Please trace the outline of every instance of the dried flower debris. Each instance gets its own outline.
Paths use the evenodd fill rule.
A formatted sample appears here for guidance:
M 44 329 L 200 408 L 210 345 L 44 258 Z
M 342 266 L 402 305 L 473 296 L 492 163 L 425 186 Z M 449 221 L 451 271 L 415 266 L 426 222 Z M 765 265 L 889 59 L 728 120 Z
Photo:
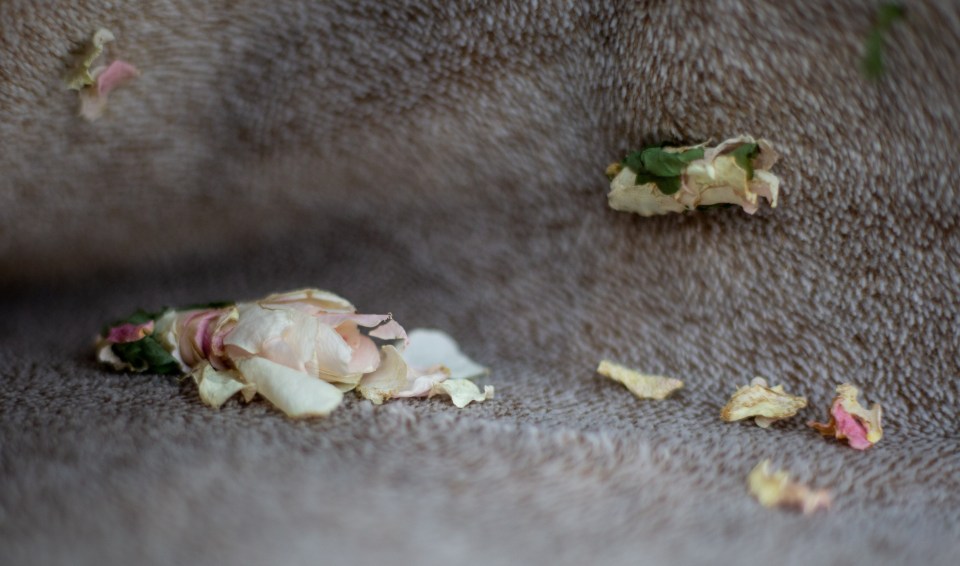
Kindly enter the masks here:
M 765 507 L 781 506 L 798 508 L 806 515 L 812 514 L 819 509 L 828 509 L 831 504 L 831 496 L 828 490 L 814 490 L 802 484 L 791 480 L 788 473 L 784 471 L 772 472 L 770 466 L 770 460 L 762 460 L 748 475 L 747 482 L 750 493 Z
M 881 440 L 882 434 L 881 422 L 882 412 L 880 404 L 875 402 L 868 411 L 858 401 L 859 389 L 853 385 L 846 382 L 837 387 L 837 394 L 831 406 L 829 422 L 825 423 L 811 421 L 807 424 L 826 437 L 834 437 L 839 440 L 844 440 L 853 448 L 859 450 L 866 450 Z
M 462 354 L 453 339 L 439 331 L 416 331 L 410 335 L 388 314 L 359 314 L 351 303 L 332 293 L 313 288 L 271 295 L 261 300 L 242 303 L 217 303 L 155 313 L 141 311 L 104 329 L 97 341 L 97 358 L 119 370 L 168 374 L 187 373 L 195 380 L 202 402 L 216 409 L 239 392 L 246 401 L 260 394 L 290 417 L 325 416 L 338 407 L 345 393 L 353 390 L 376 405 L 392 398 L 445 396 L 459 407 L 493 398 L 493 386 L 480 387 L 465 377 L 480 377 L 488 371 Z M 414 355 L 408 359 L 402 354 L 409 344 Z
M 99 29 L 93 35 L 90 42 L 79 57 L 76 65 L 68 74 L 65 80 L 66 88 L 79 91 L 80 105 L 80 115 L 90 121 L 94 121 L 103 115 L 110 92 L 140 75 L 140 71 L 130 63 L 120 60 L 113 61 L 107 65 L 93 66 L 96 61 L 102 54 L 106 44 L 115 40 L 114 34 L 106 29 Z
M 759 209 L 759 197 L 764 197 L 773 208 L 777 206 L 780 180 L 770 170 L 779 157 L 768 140 L 743 135 L 725 141 L 711 148 L 704 145 L 679 147 L 651 146 L 630 154 L 621 162 L 612 164 L 605 170 L 611 181 L 611 189 L 608 195 L 609 205 L 616 210 L 650 216 L 725 205 L 737 205 L 751 215 Z
M 767 428 L 776 421 L 794 416 L 801 409 L 807 406 L 807 401 L 804 397 L 791 395 L 785 392 L 782 385 L 770 388 L 765 378 L 757 377 L 751 381 L 750 385 L 738 388 L 721 412 L 721 419 L 727 422 L 731 422 L 754 417 L 754 422 L 762 428 Z
M 645 374 L 614 363 L 607 360 L 601 360 L 596 372 L 622 384 L 635 395 L 640 398 L 662 400 L 675 391 L 685 386 L 681 380 L 655 375 Z

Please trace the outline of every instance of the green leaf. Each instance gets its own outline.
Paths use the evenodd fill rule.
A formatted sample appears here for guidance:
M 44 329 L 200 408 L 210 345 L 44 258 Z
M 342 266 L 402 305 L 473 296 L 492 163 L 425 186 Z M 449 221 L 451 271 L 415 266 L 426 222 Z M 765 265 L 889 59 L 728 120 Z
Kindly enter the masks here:
M 644 170 L 642 159 L 641 160 L 642 151 L 639 151 L 630 153 L 623 161 L 623 164 L 627 167 L 636 172 L 640 172 Z
M 136 371 L 149 371 L 161 374 L 169 374 L 180 373 L 181 369 L 175 358 L 152 336 L 147 336 L 142 339 L 134 342 L 120 343 L 111 345 L 112 350 L 120 359 L 132 365 Z
M 704 154 L 703 148 L 695 148 L 682 152 L 669 152 L 659 147 L 651 147 L 642 151 L 641 157 L 645 170 L 654 175 L 661 177 L 672 177 L 679 176 L 687 165 L 694 160 L 702 158 Z
M 754 173 L 754 169 L 751 161 L 759 154 L 759 146 L 755 143 L 748 143 L 738 147 L 729 154 L 735 158 L 735 160 L 738 166 L 746 172 L 747 176 L 747 180 L 752 180 Z
M 681 180 L 679 175 L 675 177 L 659 177 L 654 181 L 660 191 L 665 195 L 671 195 L 677 192 L 681 187 Z

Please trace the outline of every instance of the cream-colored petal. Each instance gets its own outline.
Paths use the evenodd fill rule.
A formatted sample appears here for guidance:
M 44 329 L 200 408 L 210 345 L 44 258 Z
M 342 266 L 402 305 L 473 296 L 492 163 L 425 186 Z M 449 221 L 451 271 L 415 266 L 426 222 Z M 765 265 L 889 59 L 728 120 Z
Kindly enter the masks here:
M 636 396 L 640 398 L 662 400 L 674 391 L 683 387 L 684 383 L 680 380 L 656 375 L 644 374 L 621 365 L 613 363 L 607 360 L 602 360 L 598 366 L 597 373 L 621 383 Z
M 828 509 L 831 503 L 831 496 L 827 490 L 813 490 L 805 485 L 790 480 L 789 474 L 785 471 L 771 472 L 769 460 L 762 460 L 750 473 L 747 478 L 748 488 L 751 494 L 765 507 L 782 506 L 790 506 L 800 508 L 804 514 L 810 514 L 821 508 Z
M 350 372 L 350 364 L 353 352 L 350 346 L 334 328 L 324 324 L 318 324 L 312 359 L 307 366 L 308 371 L 328 381 L 354 382 L 358 372 Z
M 313 288 L 303 289 L 269 295 L 258 303 L 267 308 L 292 308 L 315 314 L 324 313 L 353 313 L 356 309 L 349 301 L 331 292 Z
M 380 353 L 375 343 L 369 337 L 362 335 L 357 325 L 352 322 L 347 322 L 335 328 L 351 350 L 351 358 L 348 365 L 348 373 L 353 374 L 361 374 L 373 372 L 380 364 Z
M 237 369 L 245 381 L 255 386 L 258 393 L 264 397 L 288 416 L 294 418 L 326 416 L 340 404 L 343 394 L 338 388 L 318 378 L 259 357 L 253 357 L 239 361 Z
M 791 417 L 808 404 L 805 398 L 786 393 L 780 385 L 771 389 L 763 378 L 757 377 L 748 386 L 740 387 L 732 396 L 721 412 L 722 420 L 730 422 L 753 417 L 758 426 L 765 428 L 777 420 Z
M 626 166 L 611 182 L 611 189 L 608 195 L 609 206 L 615 210 L 627 212 L 633 212 L 642 216 L 650 216 L 666 214 L 672 212 L 683 212 L 687 208 L 672 197 L 661 193 L 655 184 L 651 183 L 640 185 L 635 184 L 637 173 Z
M 478 386 L 471 381 L 464 379 L 442 381 L 431 388 L 430 396 L 439 395 L 448 396 L 456 407 L 462 408 L 473 402 L 481 402 L 493 398 L 494 394 L 494 387 L 489 385 L 484 386 L 483 392 Z
M 381 361 L 377 370 L 364 376 L 356 389 L 362 397 L 378 405 L 382 403 L 407 387 L 408 382 L 407 378 L 408 368 L 402 357 L 395 347 L 386 344 L 381 350 Z
M 442 366 L 434 366 L 434 367 L 419 371 L 408 369 L 407 384 L 404 389 L 394 394 L 394 398 L 403 398 L 422 397 L 429 396 L 436 385 L 446 380 L 450 377 L 448 369 Z
M 402 354 L 408 365 L 414 368 L 428 368 L 439 365 L 446 367 L 450 373 L 450 379 L 470 379 L 480 377 L 489 373 L 489 369 L 478 364 L 462 353 L 456 341 L 443 331 L 432 329 L 414 329 L 409 334 L 409 344 Z
M 369 334 L 369 336 L 383 340 L 403 340 L 405 347 L 409 345 L 409 338 L 404 328 L 394 320 L 390 319 L 390 320 L 374 329 Z
M 286 310 L 274 310 L 261 308 L 257 303 L 244 303 L 237 305 L 238 316 L 236 325 L 233 329 L 224 339 L 224 346 L 239 348 L 253 355 L 258 354 L 266 343 L 277 339 L 282 336 L 285 330 L 292 325 L 294 313 Z
M 198 387 L 199 396 L 205 404 L 217 409 L 232 396 L 239 392 L 243 392 L 245 400 L 249 401 L 256 391 L 255 385 L 240 382 L 240 375 L 235 370 L 217 371 L 208 363 L 204 363 L 194 370 L 191 374 Z

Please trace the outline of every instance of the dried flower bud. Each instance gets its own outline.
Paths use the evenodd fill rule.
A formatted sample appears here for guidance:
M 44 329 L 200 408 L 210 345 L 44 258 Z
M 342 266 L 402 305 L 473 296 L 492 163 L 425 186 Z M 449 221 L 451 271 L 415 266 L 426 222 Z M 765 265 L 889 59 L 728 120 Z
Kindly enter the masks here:
M 837 395 L 834 399 L 830 411 L 830 420 L 826 423 L 820 423 L 811 421 L 807 424 L 826 437 L 834 437 L 840 440 L 845 440 L 853 449 L 864 450 L 876 444 L 882 437 L 881 419 L 882 411 L 880 404 L 876 403 L 868 410 L 861 406 L 857 398 L 860 390 L 848 382 L 837 386 Z

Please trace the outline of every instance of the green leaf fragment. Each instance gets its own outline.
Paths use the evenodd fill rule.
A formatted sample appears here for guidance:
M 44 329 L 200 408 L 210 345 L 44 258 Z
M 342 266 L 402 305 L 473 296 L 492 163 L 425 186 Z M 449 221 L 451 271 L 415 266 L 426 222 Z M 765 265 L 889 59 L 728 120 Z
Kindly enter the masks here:
M 672 177 L 679 176 L 687 165 L 691 162 L 703 157 L 704 153 L 703 148 L 696 148 L 681 152 L 669 152 L 659 147 L 651 147 L 642 151 L 641 157 L 645 171 L 650 173 L 659 177 Z
M 182 372 L 180 366 L 174 357 L 152 336 L 147 336 L 140 340 L 132 342 L 112 344 L 111 348 L 118 358 L 134 367 L 137 372 L 149 371 L 160 374 L 173 374 Z
M 760 153 L 758 144 L 754 143 L 747 143 L 738 147 L 729 154 L 734 157 L 738 166 L 746 172 L 747 180 L 752 180 L 754 175 L 754 169 L 751 161 Z

